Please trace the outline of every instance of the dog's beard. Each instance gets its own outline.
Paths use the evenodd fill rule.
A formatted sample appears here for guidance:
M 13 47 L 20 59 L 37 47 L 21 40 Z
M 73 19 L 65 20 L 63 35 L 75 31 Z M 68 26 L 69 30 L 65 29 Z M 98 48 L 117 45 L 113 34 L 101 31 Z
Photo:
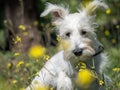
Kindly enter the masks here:
M 71 51 L 69 50 L 64 50 L 65 61 L 66 60 L 68 60 L 72 63 L 76 63 L 80 61 L 83 61 L 88 60 L 95 54 L 95 50 L 94 49 L 90 47 L 86 47 L 83 51 L 83 53 L 79 56 L 74 55 L 74 54 L 71 49 Z
M 88 46 L 85 50 L 84 48 L 82 55 L 79 57 L 81 61 L 83 61 L 87 60 L 92 57 L 95 53 L 95 50 L 93 48 L 89 47 Z

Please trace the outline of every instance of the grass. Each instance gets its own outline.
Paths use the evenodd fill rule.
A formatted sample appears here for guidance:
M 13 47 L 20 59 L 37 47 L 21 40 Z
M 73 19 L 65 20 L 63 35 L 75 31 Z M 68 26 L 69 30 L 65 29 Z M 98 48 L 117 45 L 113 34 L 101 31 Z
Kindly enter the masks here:
M 33 78 L 44 64 L 46 61 L 41 58 L 38 59 L 28 58 L 27 55 L 20 54 L 19 56 L 14 56 L 14 54 L 10 52 L 4 52 L 6 53 L 1 52 L 0 55 L 0 60 L 1 58 L 0 63 L 0 90 L 19 90 L 27 86 Z M 113 48 L 108 48 L 106 52 L 108 53 L 109 57 L 109 61 L 108 66 L 110 67 L 106 67 L 105 72 L 105 73 L 109 75 L 109 76 L 112 80 L 113 81 L 111 85 L 108 90 L 119 90 L 120 88 L 120 64 L 117 63 L 120 63 L 120 55 L 119 57 L 120 50 L 116 48 L 112 47 Z M 48 52 L 46 53 L 50 56 L 51 56 L 56 52 L 56 48 L 55 47 L 51 47 L 53 48 L 50 48 Z M 23 62 L 21 65 L 20 63 L 22 60 Z M 18 65 L 19 63 L 20 65 Z

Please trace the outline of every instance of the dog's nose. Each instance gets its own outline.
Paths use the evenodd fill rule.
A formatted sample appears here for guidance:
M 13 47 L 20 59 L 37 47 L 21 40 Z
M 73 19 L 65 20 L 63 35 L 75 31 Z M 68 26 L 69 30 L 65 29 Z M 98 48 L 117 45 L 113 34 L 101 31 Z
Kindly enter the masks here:
M 73 51 L 74 55 L 79 56 L 82 54 L 83 50 L 84 49 L 76 49 L 74 50 Z

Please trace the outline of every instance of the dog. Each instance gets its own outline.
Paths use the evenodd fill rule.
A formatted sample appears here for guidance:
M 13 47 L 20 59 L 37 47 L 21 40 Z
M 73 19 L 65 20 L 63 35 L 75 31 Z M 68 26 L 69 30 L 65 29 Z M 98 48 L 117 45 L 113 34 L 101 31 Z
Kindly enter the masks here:
M 41 17 L 43 17 L 49 14 L 51 14 L 52 18 L 52 24 L 56 26 L 56 30 L 61 39 L 61 44 L 62 50 L 60 51 L 56 54 L 49 60 L 48 60 L 44 66 L 39 72 L 38 76 L 35 77 L 31 83 L 27 88 L 27 90 L 39 90 L 35 88 L 47 86 L 48 87 L 52 86 L 55 90 L 80 90 L 81 87 L 77 87 L 75 84 L 75 78 L 77 74 L 78 70 L 75 67 L 78 62 L 83 62 L 85 63 L 87 68 L 91 70 L 95 71 L 98 76 L 101 77 L 103 76 L 103 68 L 106 63 L 107 59 L 106 55 L 103 52 L 102 54 L 103 49 L 103 45 L 99 42 L 95 33 L 96 26 L 94 25 L 97 25 L 94 20 L 95 19 L 95 15 L 93 15 L 93 12 L 99 7 L 103 7 L 106 9 L 108 8 L 106 4 L 99 0 L 94 0 L 86 5 L 85 7 L 80 7 L 82 8 L 75 13 L 70 13 L 68 8 L 63 7 L 65 6 L 48 3 L 46 4 L 46 8 L 44 12 L 41 15 Z M 94 87 L 89 87 L 89 89 L 87 90 L 105 90 L 105 86 L 101 87 L 100 86 L 97 82 L 95 82 L 90 85 Z M 93 59 L 94 61 L 94 68 L 92 67 L 93 65 Z

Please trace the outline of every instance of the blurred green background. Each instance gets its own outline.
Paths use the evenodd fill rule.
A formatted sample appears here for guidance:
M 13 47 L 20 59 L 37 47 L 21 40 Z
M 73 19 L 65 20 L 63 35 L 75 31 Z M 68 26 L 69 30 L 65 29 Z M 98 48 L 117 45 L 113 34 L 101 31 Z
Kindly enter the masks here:
M 90 1 L 93 1 L 91 0 L 0 0 L 0 90 L 18 90 L 23 88 L 27 86 L 32 79 L 44 64 L 48 58 L 52 56 L 57 50 L 57 48 L 56 48 L 58 44 L 57 37 L 55 33 L 54 28 L 51 24 L 51 17 L 49 16 L 41 18 L 40 15 L 43 11 L 45 7 L 46 2 L 50 2 L 56 4 L 62 4 L 66 6 L 70 5 L 69 6 L 71 12 L 76 12 L 79 7 L 80 7 L 81 3 L 85 4 Z M 102 8 L 96 11 L 96 22 L 100 25 L 96 28 L 96 32 L 98 36 L 98 39 L 101 41 L 105 48 L 105 52 L 106 52 L 109 58 L 108 67 L 105 68 L 105 73 L 111 78 L 113 82 L 109 88 L 109 90 L 120 90 L 120 0 L 104 0 L 109 7 L 109 9 L 105 10 Z M 46 54 L 42 57 L 35 59 L 37 58 L 30 58 L 28 54 L 30 49 L 30 48 L 35 45 L 41 45 L 45 48 L 46 52 Z M 42 59 L 44 58 L 45 60 Z

